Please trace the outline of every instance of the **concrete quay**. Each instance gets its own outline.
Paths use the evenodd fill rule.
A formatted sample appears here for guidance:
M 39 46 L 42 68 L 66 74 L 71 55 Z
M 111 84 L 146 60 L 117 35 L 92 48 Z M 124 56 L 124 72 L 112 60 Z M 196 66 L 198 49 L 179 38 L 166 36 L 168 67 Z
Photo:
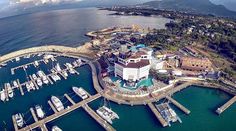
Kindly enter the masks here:
M 190 110 L 189 110 L 182 105 L 178 102 L 172 98 L 168 96 L 165 97 L 172 103 L 186 114 L 190 114 Z
M 232 98 L 227 102 L 216 110 L 216 113 L 220 115 L 222 113 L 233 104 L 236 102 L 236 96 L 235 96 Z
M 168 125 L 168 124 L 164 119 L 159 112 L 152 103 L 148 103 L 148 106 L 154 114 L 163 127 L 169 126 Z

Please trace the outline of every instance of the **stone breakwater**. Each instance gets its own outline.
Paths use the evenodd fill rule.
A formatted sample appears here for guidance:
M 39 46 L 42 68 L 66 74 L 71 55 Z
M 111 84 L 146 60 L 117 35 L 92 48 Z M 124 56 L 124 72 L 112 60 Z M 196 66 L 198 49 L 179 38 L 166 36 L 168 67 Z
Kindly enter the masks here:
M 20 57 L 24 55 L 29 54 L 44 52 L 51 52 L 66 53 L 71 54 L 69 53 L 76 54 L 87 57 L 89 56 L 87 55 L 83 46 L 77 47 L 78 48 L 63 46 L 54 45 L 50 45 L 48 46 L 42 46 L 29 48 L 16 51 L 10 53 L 2 56 L 0 56 L 0 63 L 2 63 L 12 59 L 16 57 Z

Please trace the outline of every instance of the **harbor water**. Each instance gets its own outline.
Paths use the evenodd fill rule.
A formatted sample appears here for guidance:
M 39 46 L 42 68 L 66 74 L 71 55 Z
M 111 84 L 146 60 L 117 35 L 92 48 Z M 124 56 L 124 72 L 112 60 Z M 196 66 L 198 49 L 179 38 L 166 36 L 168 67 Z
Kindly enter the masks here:
M 164 28 L 164 24 L 170 20 L 163 18 L 132 16 L 110 16 L 108 11 L 98 11 L 94 8 L 81 9 L 61 10 L 31 14 L 0 19 L 0 41 L 1 55 L 12 51 L 34 46 L 49 44 L 54 44 L 72 46 L 78 46 L 89 39 L 83 35 L 89 31 L 105 28 L 110 26 L 139 24 L 143 26 L 147 26 L 159 28 Z M 232 96 L 220 91 L 211 89 L 195 87 L 190 87 L 172 96 L 192 112 L 188 115 L 186 115 L 178 109 L 171 105 L 180 117 L 183 123 L 175 123 L 170 127 L 163 128 L 147 106 L 135 106 L 119 105 L 112 102 L 109 102 L 111 108 L 119 115 L 120 119 L 114 121 L 113 126 L 116 130 L 121 131 L 135 130 L 136 131 L 184 131 L 233 131 L 236 129 L 236 125 L 233 119 L 236 117 L 236 103 L 219 116 L 214 112 L 217 108 L 229 100 Z M 58 96 L 67 107 L 71 104 L 62 96 L 66 93 L 73 98 L 74 101 L 78 102 L 82 100 L 74 94 L 71 89 L 72 86 L 82 87 L 91 94 L 96 94 L 92 84 L 91 71 L 90 66 L 86 65 L 76 69 L 81 75 L 69 75 L 68 79 L 59 81 L 52 85 L 44 85 L 41 89 L 31 92 L 27 92 L 22 97 L 19 90 L 15 90 L 15 97 L 6 103 L 0 102 L 0 131 L 14 131 L 12 123 L 11 116 L 16 113 L 23 113 L 27 124 L 31 124 L 33 120 L 29 109 L 37 104 L 41 105 L 48 116 L 53 113 L 47 103 L 52 95 Z M 18 62 L 9 62 L 6 67 L 0 69 L 0 87 L 4 87 L 4 83 L 11 82 L 16 79 L 19 79 L 21 83 L 27 80 L 26 75 L 30 75 L 39 70 L 43 70 L 47 74 L 52 67 L 58 62 L 61 66 L 66 62 L 71 62 L 75 60 L 71 58 L 58 57 L 57 62 L 45 64 L 41 62 L 40 67 L 36 68 L 32 66 L 28 67 L 26 72 L 22 69 L 15 70 L 15 75 L 11 75 L 11 68 L 36 60 L 41 59 L 38 55 L 29 59 L 23 58 Z M 52 126 L 57 125 L 65 131 L 76 131 L 80 130 L 93 131 L 103 130 L 103 128 L 81 108 L 72 112 L 45 125 L 50 129 Z M 90 103 L 89 106 L 95 110 L 102 105 L 103 97 Z

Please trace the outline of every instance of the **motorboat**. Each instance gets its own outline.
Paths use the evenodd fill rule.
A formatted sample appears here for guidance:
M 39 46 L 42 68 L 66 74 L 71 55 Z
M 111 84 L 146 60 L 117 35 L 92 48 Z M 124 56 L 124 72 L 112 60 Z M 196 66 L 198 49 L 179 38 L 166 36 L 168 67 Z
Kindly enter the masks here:
M 44 111 L 43 111 L 41 106 L 37 105 L 35 107 L 36 112 L 37 116 L 37 117 L 41 119 L 45 117 L 45 115 Z
M 56 71 L 61 72 L 62 70 L 58 62 L 55 67 Z
M 16 89 L 17 88 L 19 87 L 17 81 L 13 81 L 13 85 Z
M 43 84 L 41 79 L 39 77 L 36 82 L 37 82 L 38 86 L 42 86 L 42 84 Z
M 36 74 L 32 74 L 32 77 L 35 81 L 37 78 Z
M 86 92 L 83 88 L 79 87 L 81 88 L 76 87 L 72 87 L 72 90 L 79 96 L 83 99 L 89 98 L 88 97 L 88 96 Z
M 42 77 L 43 83 L 48 84 L 49 82 L 49 81 L 46 76 L 44 76 Z
M 51 100 L 57 111 L 61 111 L 65 109 L 64 108 L 63 104 L 59 98 L 55 96 L 53 96 L 52 95 Z
M 19 114 L 15 114 L 14 117 L 15 120 L 18 127 L 22 128 L 20 127 L 23 127 L 24 123 L 24 122 L 22 114 L 18 113 Z
M 8 83 L 6 84 L 8 95 L 11 99 L 14 95 L 12 88 L 10 84 L 11 83 Z
M 52 129 L 52 131 L 62 131 L 62 129 L 61 129 L 57 126 L 53 126 Z
M 2 101 L 5 101 L 6 99 L 5 89 L 1 90 L 3 91 L 0 91 L 0 97 Z
M 39 62 L 38 61 L 34 61 L 34 63 L 36 67 L 39 66 Z

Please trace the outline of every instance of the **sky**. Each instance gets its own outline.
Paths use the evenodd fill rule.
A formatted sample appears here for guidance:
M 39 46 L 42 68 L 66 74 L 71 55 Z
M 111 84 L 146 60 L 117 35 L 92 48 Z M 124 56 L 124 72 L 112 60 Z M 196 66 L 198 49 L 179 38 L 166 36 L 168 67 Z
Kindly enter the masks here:
M 216 4 L 221 4 L 227 6 L 225 7 L 232 6 L 234 7 L 232 8 L 236 7 L 236 0 L 209 0 Z M 0 9 L 1 9 L 8 6 L 8 5 L 10 1 L 11 0 L 0 0 Z M 232 5 L 233 2 L 235 5 Z M 72 1 L 74 0 L 70 0 Z M 149 0 L 151 1 L 153 0 Z

